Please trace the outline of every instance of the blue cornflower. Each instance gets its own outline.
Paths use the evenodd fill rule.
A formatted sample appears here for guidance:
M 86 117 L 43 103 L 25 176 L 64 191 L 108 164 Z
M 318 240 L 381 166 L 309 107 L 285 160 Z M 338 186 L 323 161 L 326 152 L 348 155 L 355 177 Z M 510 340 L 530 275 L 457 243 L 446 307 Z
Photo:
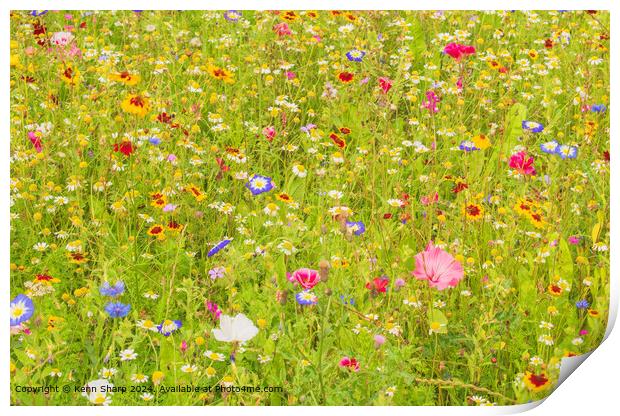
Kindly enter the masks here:
M 540 148 L 542 152 L 549 154 L 555 154 L 559 144 L 556 140 L 553 140 L 542 144 L 540 144 Z
M 159 145 L 161 143 L 161 139 L 157 137 L 154 136 L 149 139 L 149 143 L 153 145 Z
M 579 309 L 587 309 L 590 305 L 588 301 L 584 299 L 585 300 L 581 300 L 577 302 L 576 303 L 576 307 Z
M 271 178 L 259 175 L 254 175 L 248 182 L 245 186 L 251 191 L 253 195 L 258 195 L 262 193 L 267 192 L 274 188 Z
M 118 280 L 112 287 L 109 282 L 105 281 L 101 286 L 99 290 L 100 290 L 101 295 L 114 297 L 119 296 L 123 294 L 125 289 L 125 286 L 123 281 Z
M 171 335 L 173 332 L 181 328 L 183 323 L 179 320 L 172 320 L 166 319 L 159 325 L 157 327 L 158 330 L 162 335 L 167 336 Z
M 130 304 L 124 304 L 120 302 L 109 302 L 104 308 L 110 317 L 115 318 L 119 318 L 127 316 L 131 308 Z
M 596 104 L 591 106 L 591 110 L 592 112 L 601 113 L 605 112 L 607 108 L 605 105 L 601 104 Z
M 467 140 L 463 140 L 460 144 L 458 149 L 468 152 L 476 150 L 480 150 L 480 149 L 476 147 L 473 141 Z
M 41 16 L 49 12 L 47 11 L 49 10 L 32 10 L 29 14 L 35 17 Z
M 346 53 L 346 55 L 349 60 L 350 61 L 361 62 L 366 53 L 367 52 L 359 50 L 357 49 L 353 49 Z
M 10 325 L 15 326 L 20 324 L 26 321 L 31 318 L 34 313 L 34 306 L 32 300 L 27 296 L 23 294 L 19 294 L 11 301 L 10 306 Z
M 217 243 L 207 254 L 207 257 L 210 257 L 216 254 L 225 247 L 233 240 L 231 239 L 226 238 Z
M 573 159 L 577 157 L 578 152 L 578 148 L 575 146 L 563 145 L 559 145 L 556 150 L 555 153 L 558 155 L 563 159 Z
M 318 301 L 318 299 L 316 295 L 309 291 L 303 291 L 296 294 L 296 299 L 299 304 L 305 306 L 311 305 L 315 305 Z
M 533 133 L 538 133 L 543 131 L 544 130 L 544 126 L 540 123 L 532 121 L 528 121 L 524 120 L 522 122 L 522 128 Z
M 364 223 L 361 221 L 356 222 L 348 221 L 346 223 L 347 229 L 351 231 L 354 235 L 359 236 L 365 232 L 366 230 Z

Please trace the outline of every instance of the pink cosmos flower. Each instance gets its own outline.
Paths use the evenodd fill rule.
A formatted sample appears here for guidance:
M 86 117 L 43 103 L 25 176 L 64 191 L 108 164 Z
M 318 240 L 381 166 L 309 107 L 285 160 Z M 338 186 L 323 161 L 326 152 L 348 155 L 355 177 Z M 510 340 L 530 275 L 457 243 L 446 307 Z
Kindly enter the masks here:
M 355 358 L 344 357 L 339 361 L 339 366 L 343 368 L 348 368 L 348 369 L 353 371 L 358 372 L 360 368 L 360 364 L 359 363 Z
M 289 27 L 287 23 L 283 22 L 273 26 L 273 30 L 277 35 L 281 37 L 281 36 L 292 35 L 292 32 Z
M 391 88 L 393 84 L 393 81 L 386 77 L 380 77 L 378 80 L 380 86 L 384 94 L 388 94 L 387 93 Z
M 450 43 L 446 45 L 443 52 L 447 54 L 453 58 L 458 61 L 467 56 L 472 55 L 476 52 L 475 46 L 471 46 L 454 43 Z
M 269 127 L 265 127 L 262 131 L 263 136 L 270 142 L 271 142 L 276 135 L 277 134 L 275 128 L 271 126 L 267 126 Z
M 50 42 L 52 45 L 61 46 L 63 47 L 71 43 L 74 38 L 73 34 L 70 32 L 55 32 L 50 39 Z
M 536 175 L 536 171 L 533 165 L 534 160 L 532 156 L 528 158 L 526 151 L 521 151 L 510 156 L 509 165 L 513 170 L 514 169 L 519 173 L 523 175 Z
M 442 291 L 448 287 L 455 287 L 464 276 L 463 267 L 453 256 L 439 247 L 434 247 L 432 240 L 423 252 L 418 253 L 415 257 L 416 267 L 411 274 L 419 280 L 428 280 L 430 286 Z
M 311 269 L 305 268 L 301 268 L 293 273 L 293 280 L 299 283 L 305 290 L 311 289 L 317 284 L 318 284 L 320 280 L 320 276 L 318 271 Z

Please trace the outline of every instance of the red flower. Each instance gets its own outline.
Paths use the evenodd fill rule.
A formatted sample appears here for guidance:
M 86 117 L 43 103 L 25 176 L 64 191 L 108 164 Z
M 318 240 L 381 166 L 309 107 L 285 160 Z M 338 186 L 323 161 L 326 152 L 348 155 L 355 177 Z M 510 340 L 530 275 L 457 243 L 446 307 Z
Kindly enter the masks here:
M 339 73 L 338 77 L 340 81 L 344 83 L 348 83 L 352 81 L 354 77 L 354 74 L 349 72 L 345 72 L 347 71 Z
M 393 81 L 386 77 L 380 77 L 378 81 L 381 88 L 384 94 L 388 94 L 387 93 L 391 88 L 393 84 Z
M 367 282 L 365 286 L 368 289 L 374 292 L 381 293 L 385 293 L 388 285 L 389 283 L 389 279 L 385 278 L 376 278 L 371 282 Z
M 123 153 L 125 156 L 129 156 L 133 153 L 134 149 L 131 142 L 126 140 L 127 141 L 124 141 L 119 144 L 114 144 L 114 151 Z
M 334 143 L 335 144 L 341 149 L 346 147 L 346 141 L 338 136 L 336 133 L 331 133 L 329 137 Z

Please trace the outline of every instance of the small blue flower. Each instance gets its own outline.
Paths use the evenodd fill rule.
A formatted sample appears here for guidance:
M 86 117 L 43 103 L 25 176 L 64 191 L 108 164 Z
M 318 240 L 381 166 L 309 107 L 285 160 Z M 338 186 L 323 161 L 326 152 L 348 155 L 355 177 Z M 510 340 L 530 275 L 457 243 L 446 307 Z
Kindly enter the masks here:
M 35 17 L 36 17 L 44 15 L 48 13 L 48 10 L 32 10 L 29 14 Z
M 251 191 L 253 195 L 258 195 L 262 193 L 267 192 L 274 188 L 271 178 L 259 175 L 254 175 L 248 182 L 245 186 Z
M 101 295 L 113 297 L 123 295 L 125 288 L 124 282 L 119 280 L 112 286 L 109 282 L 105 281 L 101 286 L 99 290 Z
M 309 291 L 303 291 L 296 294 L 296 299 L 299 304 L 305 306 L 311 305 L 315 305 L 318 301 L 318 299 L 316 295 Z
M 543 131 L 544 130 L 544 126 L 540 123 L 532 121 L 528 121 L 524 120 L 522 122 L 522 128 L 533 133 L 538 133 Z
M 183 323 L 179 320 L 171 320 L 165 319 L 161 324 L 157 326 L 157 328 L 160 333 L 165 336 L 169 336 L 175 331 L 181 328 Z
M 120 302 L 109 302 L 104 308 L 110 317 L 115 318 L 121 318 L 127 316 L 131 308 L 130 304 L 124 304 Z
M 480 150 L 480 149 L 476 147 L 473 141 L 468 140 L 464 140 L 460 143 L 459 148 L 459 149 L 467 152 L 478 150 Z
M 161 139 L 157 137 L 154 136 L 149 139 L 149 143 L 153 145 L 159 145 L 161 143 Z
M 351 231 L 354 235 L 359 236 L 365 232 L 366 230 L 364 223 L 361 221 L 355 222 L 347 221 L 346 223 L 347 229 Z
M 591 110 L 592 112 L 601 113 L 605 112 L 607 108 L 605 105 L 601 104 L 596 104 L 591 106 Z
M 15 326 L 20 324 L 30 319 L 34 313 L 34 306 L 32 300 L 27 296 L 23 294 L 19 294 L 11 301 L 10 306 L 10 325 Z
M 584 299 L 585 300 L 581 300 L 577 302 L 576 303 L 576 307 L 579 309 L 587 309 L 590 305 L 588 301 Z
M 349 60 L 350 61 L 361 62 L 366 53 L 367 52 L 359 50 L 357 49 L 353 49 L 346 53 L 346 55 Z
M 540 148 L 542 152 L 549 154 L 555 154 L 559 144 L 556 140 L 552 140 L 552 141 L 547 142 L 540 145 Z
M 216 254 L 225 247 L 232 241 L 232 239 L 228 239 L 226 238 L 217 243 L 207 254 L 207 257 L 211 257 Z
M 563 159 L 573 159 L 577 157 L 578 152 L 578 148 L 575 146 L 563 145 L 559 145 L 557 148 L 555 153 L 558 155 Z

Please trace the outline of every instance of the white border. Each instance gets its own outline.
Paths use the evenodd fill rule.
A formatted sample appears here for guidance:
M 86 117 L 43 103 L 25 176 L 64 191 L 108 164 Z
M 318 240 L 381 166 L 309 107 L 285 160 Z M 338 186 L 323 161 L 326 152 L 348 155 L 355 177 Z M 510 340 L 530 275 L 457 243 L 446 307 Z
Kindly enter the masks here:
M 619 2 L 612 0 L 599 0 L 547 1 L 542 3 L 538 0 L 509 1 L 479 0 L 468 2 L 455 0 L 415 1 L 384 0 L 380 2 L 365 0 L 348 0 L 330 1 L 324 0 L 304 1 L 296 0 L 230 1 L 219 3 L 193 0 L 173 1 L 138 1 L 102 0 L 80 1 L 73 0 L 59 1 L 18 1 L 11 0 L 1 3 L 5 24 L 0 25 L 0 35 L 5 48 L 9 43 L 9 9 L 20 9 L 80 10 L 89 9 L 196 9 L 341 9 L 345 10 L 386 9 L 437 10 L 521 10 L 590 9 L 611 11 L 611 47 L 610 110 L 614 110 L 618 100 L 618 41 L 613 37 L 617 34 Z M 605 341 L 592 353 L 587 365 L 582 366 L 545 401 L 543 405 L 531 411 L 532 415 L 547 413 L 572 414 L 610 414 L 609 409 L 617 407 L 617 376 L 620 366 L 618 355 L 620 348 L 620 338 L 617 331 L 611 332 L 617 315 L 619 294 L 618 279 L 618 261 L 613 249 L 619 246 L 617 233 L 611 233 L 611 289 L 610 318 Z M 8 306 L 10 299 L 8 272 L 9 268 L 9 207 L 7 195 L 9 187 L 9 140 L 10 134 L 9 117 L 9 64 L 5 58 L 1 67 L 4 93 L 2 103 L 3 112 L 0 120 L 4 137 L 0 144 L 3 161 L 0 182 L 5 197 L 0 201 L 0 228 L 5 232 L 1 242 L 0 265 L 8 277 L 0 279 L 0 290 L 4 295 L 1 321 L 8 321 Z M 2 385 L 0 392 L 2 403 L 11 414 L 26 415 L 42 412 L 61 415 L 81 413 L 94 414 L 129 414 L 136 410 L 130 407 L 97 408 L 93 407 L 48 407 L 44 409 L 25 407 L 9 407 L 10 380 L 9 363 L 9 332 L 7 328 L 2 335 L 0 370 Z M 150 414 L 167 414 L 178 412 L 203 413 L 214 411 L 219 415 L 236 414 L 245 411 L 261 414 L 312 414 L 323 411 L 316 407 L 269 407 L 235 408 L 223 407 L 204 409 L 197 407 L 152 407 L 143 409 Z M 482 414 L 504 414 L 515 413 L 536 407 L 539 403 L 508 407 L 391 407 L 386 411 L 397 414 L 414 413 L 423 415 Z M 615 218 L 618 208 L 618 190 L 614 190 L 620 183 L 615 177 L 615 159 L 618 154 L 618 117 L 611 117 L 611 218 Z M 351 414 L 372 414 L 383 410 L 370 407 L 339 407 L 337 412 Z M 8 48 L 4 52 L 7 59 Z

